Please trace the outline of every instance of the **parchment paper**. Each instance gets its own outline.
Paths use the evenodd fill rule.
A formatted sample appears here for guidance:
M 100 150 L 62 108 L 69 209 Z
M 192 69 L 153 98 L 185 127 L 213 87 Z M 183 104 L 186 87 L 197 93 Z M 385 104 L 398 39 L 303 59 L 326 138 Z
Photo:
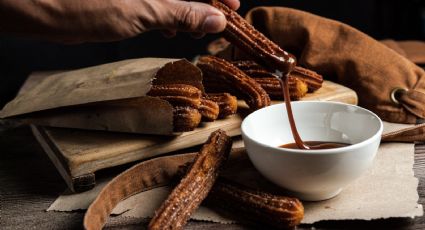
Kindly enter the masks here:
M 317 202 L 303 202 L 305 209 L 305 216 L 302 223 L 313 223 L 323 220 L 351 220 L 355 219 L 366 220 L 395 217 L 407 217 L 411 218 L 423 215 L 423 207 L 418 202 L 419 196 L 417 192 L 418 180 L 413 174 L 414 154 L 414 144 L 398 143 L 386 143 L 381 145 L 372 167 L 360 178 L 348 186 L 336 197 L 329 200 Z M 131 197 L 123 201 L 113 210 L 113 214 L 119 214 L 124 217 L 144 218 L 152 216 L 155 210 L 167 196 L 171 188 L 167 187 L 160 187 Z M 87 208 L 108 180 L 104 180 L 97 185 L 95 189 L 83 193 L 71 195 L 63 194 L 51 205 L 47 211 L 69 211 Z M 267 183 L 250 164 L 241 163 L 223 174 L 232 175 L 233 179 L 253 187 Z M 204 220 L 225 223 L 235 223 L 238 219 L 222 215 L 206 207 L 202 207 L 190 218 L 198 220 Z M 384 123 L 384 133 L 406 127 L 406 125 Z
M 23 87 L 15 99 L 9 102 L 0 112 L 0 118 L 20 119 L 27 123 L 45 126 L 126 132 L 149 134 L 173 135 L 173 108 L 168 102 L 157 98 L 146 96 L 153 83 L 180 83 L 192 85 L 203 91 L 201 71 L 191 63 L 184 59 L 148 58 L 140 58 L 121 61 L 77 70 L 55 73 L 45 77 L 38 81 L 30 87 Z

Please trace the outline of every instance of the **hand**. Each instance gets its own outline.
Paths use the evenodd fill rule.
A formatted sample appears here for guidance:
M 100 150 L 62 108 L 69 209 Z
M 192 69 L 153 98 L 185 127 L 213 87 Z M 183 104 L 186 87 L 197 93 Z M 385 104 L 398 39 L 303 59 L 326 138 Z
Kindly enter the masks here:
M 176 0 L 181 7 L 182 11 L 176 13 L 173 18 L 169 18 L 166 20 L 170 20 L 175 21 L 170 24 L 178 25 L 176 26 L 166 26 L 166 30 L 162 30 L 163 35 L 170 38 L 175 36 L 178 31 L 192 32 L 192 37 L 197 38 L 201 38 L 207 33 L 216 33 L 220 32 L 224 30 L 226 24 L 226 20 L 223 14 L 219 11 L 213 7 L 206 5 L 202 3 L 190 2 L 183 2 L 179 0 Z M 235 10 L 239 9 L 240 4 L 239 0 L 220 0 L 230 7 Z M 171 25 L 168 23 L 160 23 L 166 25 Z
M 29 0 L 25 1 L 7 0 L 0 0 L 0 32 L 12 33 L 24 35 L 32 35 L 36 37 L 67 43 L 74 43 L 108 41 L 114 41 L 133 37 L 150 30 L 160 29 L 168 36 L 172 36 L 178 31 L 190 32 L 198 36 L 208 33 L 218 33 L 225 29 L 226 21 L 224 15 L 218 10 L 208 4 L 197 2 L 190 2 L 179 0 L 61 0 Z M 239 7 L 239 0 L 221 0 L 235 10 Z

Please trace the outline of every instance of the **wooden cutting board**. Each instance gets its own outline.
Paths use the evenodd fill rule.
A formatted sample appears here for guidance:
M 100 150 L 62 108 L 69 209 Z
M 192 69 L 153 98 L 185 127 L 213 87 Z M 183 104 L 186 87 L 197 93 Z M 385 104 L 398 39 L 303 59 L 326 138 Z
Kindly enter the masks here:
M 100 131 L 93 131 L 70 129 L 32 126 L 32 130 L 35 136 L 66 182 L 70 189 L 74 192 L 80 192 L 93 188 L 95 184 L 95 173 L 99 170 L 112 167 L 153 157 L 183 149 L 201 144 L 205 141 L 212 131 L 220 128 L 226 131 L 229 135 L 234 136 L 241 135 L 240 126 L 243 117 L 246 112 L 244 103 L 241 103 L 241 108 L 239 113 L 225 119 L 212 122 L 203 123 L 200 127 L 193 131 L 184 133 L 178 136 L 172 137 L 132 134 L 116 133 Z M 315 92 L 306 96 L 301 100 L 333 101 L 337 101 L 352 104 L 357 104 L 357 96 L 355 92 L 343 86 L 329 81 L 325 81 L 322 88 Z M 36 74 L 31 76 L 22 88 L 24 90 L 41 79 L 43 75 Z M 281 103 L 281 101 L 276 101 L 273 103 Z

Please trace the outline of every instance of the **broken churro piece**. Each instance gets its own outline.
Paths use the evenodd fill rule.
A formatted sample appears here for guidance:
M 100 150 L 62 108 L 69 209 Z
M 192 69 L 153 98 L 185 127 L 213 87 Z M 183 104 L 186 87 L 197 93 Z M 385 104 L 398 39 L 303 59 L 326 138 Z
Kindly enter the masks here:
M 284 99 L 282 88 L 278 79 L 276 78 L 270 77 L 272 78 L 254 78 L 264 89 L 269 94 L 271 98 L 280 100 Z M 288 84 L 290 96 L 291 101 L 292 100 L 298 100 L 306 95 L 306 94 L 308 90 L 307 84 L 303 81 L 296 78 L 290 76 L 289 78 L 288 76 Z
M 307 84 L 309 92 L 313 92 L 317 90 L 322 87 L 323 81 L 323 76 L 311 70 L 298 66 L 296 66 L 290 74 L 291 77 L 297 78 L 303 81 Z
M 219 118 L 223 118 L 236 113 L 238 104 L 237 103 L 237 98 L 228 93 L 210 93 L 206 95 L 207 99 L 214 101 L 218 104 L 219 108 Z
M 216 179 L 223 164 L 228 157 L 232 144 L 231 138 L 222 130 L 218 130 L 213 132 L 196 157 L 189 170 L 180 182 L 173 190 L 166 200 L 156 212 L 149 224 L 148 229 L 154 230 L 171 229 L 182 229 L 192 214 L 208 194 Z
M 174 107 L 173 110 L 173 121 L 174 131 L 177 132 L 191 131 L 195 129 L 200 123 L 201 121 L 201 117 L 202 117 L 200 113 L 197 109 L 190 107 Z
M 323 81 L 323 76 L 313 71 L 296 65 L 289 75 L 291 77 L 296 78 L 305 82 L 308 88 L 308 92 L 313 92 L 322 87 Z M 237 61 L 231 62 L 236 66 L 246 73 L 249 76 L 256 79 L 259 78 L 277 78 L 273 70 L 270 70 L 262 66 L 251 60 L 240 60 L 242 61 Z
M 201 97 L 202 93 L 199 89 L 194 86 L 185 84 L 165 84 L 161 85 L 156 85 L 152 86 L 151 90 L 146 94 L 149 96 L 155 96 L 167 101 L 174 106 L 189 106 L 195 108 L 199 108 L 201 101 Z
M 202 71 L 204 75 L 206 89 L 211 88 L 211 85 L 207 85 L 208 82 L 215 82 L 219 85 L 225 84 L 231 86 L 241 94 L 248 105 L 251 109 L 256 110 L 270 105 L 270 99 L 266 91 L 253 79 L 240 70 L 236 67 L 230 63 L 222 59 L 212 56 L 204 56 L 199 58 L 197 65 Z
M 202 117 L 203 120 L 208 121 L 213 121 L 217 119 L 219 115 L 220 110 L 219 105 L 215 102 L 204 97 L 204 98 L 201 99 L 201 104 L 199 108 L 199 112 L 201 113 Z
M 280 229 L 285 228 L 285 229 L 294 227 L 300 223 L 304 216 L 304 208 L 302 204 L 298 199 L 275 195 L 268 193 L 256 191 L 253 190 L 224 178 L 220 177 L 214 185 L 207 199 L 207 203 L 210 205 L 223 208 L 249 220 L 259 222 L 276 227 Z

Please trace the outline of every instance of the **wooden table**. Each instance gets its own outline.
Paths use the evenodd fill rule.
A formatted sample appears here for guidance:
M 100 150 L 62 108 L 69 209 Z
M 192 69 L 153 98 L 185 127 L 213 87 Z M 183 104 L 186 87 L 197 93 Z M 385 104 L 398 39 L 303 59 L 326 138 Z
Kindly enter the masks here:
M 45 212 L 49 205 L 66 189 L 66 184 L 32 135 L 29 127 L 22 127 L 11 129 L 5 129 L 5 124 L 0 124 L 0 229 L 81 229 L 84 211 L 76 212 Z M 314 224 L 301 226 L 297 229 L 341 229 L 425 229 L 425 217 L 412 219 L 393 219 L 370 221 L 327 221 Z M 419 203 L 425 206 L 425 144 L 416 144 L 414 172 L 419 179 L 419 185 L 418 189 L 420 197 Z M 108 229 L 139 229 L 146 226 L 147 220 L 125 219 L 118 217 L 112 217 L 108 224 Z M 254 229 L 256 227 L 240 225 L 224 225 L 213 223 L 191 221 L 186 229 Z M 123 168 L 101 172 L 106 174 L 115 173 Z

